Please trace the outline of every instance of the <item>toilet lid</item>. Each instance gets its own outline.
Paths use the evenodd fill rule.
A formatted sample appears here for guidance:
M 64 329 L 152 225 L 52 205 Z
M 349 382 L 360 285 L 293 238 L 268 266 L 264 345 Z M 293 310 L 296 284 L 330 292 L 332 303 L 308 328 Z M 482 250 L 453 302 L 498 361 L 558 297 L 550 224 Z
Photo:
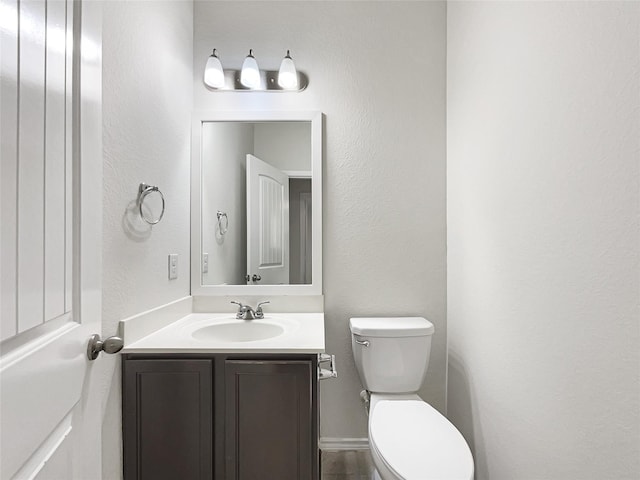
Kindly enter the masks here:
M 423 401 L 406 400 L 404 401 L 380 401 L 375 407 L 370 419 L 370 440 L 389 468 L 400 478 L 406 480 L 426 480 L 430 479 L 447 480 L 469 480 L 473 478 L 473 459 L 467 443 L 459 432 L 448 420 L 432 407 Z

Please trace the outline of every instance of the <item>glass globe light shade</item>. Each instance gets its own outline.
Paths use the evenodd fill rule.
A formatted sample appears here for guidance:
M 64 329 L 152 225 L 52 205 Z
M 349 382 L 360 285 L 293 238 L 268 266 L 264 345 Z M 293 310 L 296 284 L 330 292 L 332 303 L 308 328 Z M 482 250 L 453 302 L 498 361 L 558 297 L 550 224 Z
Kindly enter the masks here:
M 243 63 L 241 72 L 240 81 L 244 86 L 253 89 L 259 88 L 261 83 L 260 78 L 260 73 L 259 68 L 257 62 L 252 53 L 251 49 L 248 54 Z
M 225 81 L 223 68 L 221 63 L 219 59 L 216 54 L 216 50 L 214 48 L 212 55 L 208 58 L 205 69 L 204 74 L 204 83 L 210 87 L 215 88 L 221 88 L 225 86 Z
M 298 86 L 298 76 L 296 68 L 288 50 L 287 53 L 283 60 L 282 60 L 278 75 L 278 85 L 284 89 L 296 89 Z

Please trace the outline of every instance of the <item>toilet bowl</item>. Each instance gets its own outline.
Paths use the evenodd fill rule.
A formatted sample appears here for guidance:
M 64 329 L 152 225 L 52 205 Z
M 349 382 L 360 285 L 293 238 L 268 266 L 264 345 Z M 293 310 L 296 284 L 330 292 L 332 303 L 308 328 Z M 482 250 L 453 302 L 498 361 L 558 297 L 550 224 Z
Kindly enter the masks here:
M 388 317 L 384 318 L 351 318 L 350 324 L 354 357 L 358 371 L 365 387 L 370 394 L 368 430 L 371 455 L 376 469 L 374 478 L 385 480 L 473 480 L 474 467 L 472 454 L 466 442 L 458 430 L 441 414 L 418 396 L 416 392 L 422 383 L 428 365 L 433 325 L 422 317 Z

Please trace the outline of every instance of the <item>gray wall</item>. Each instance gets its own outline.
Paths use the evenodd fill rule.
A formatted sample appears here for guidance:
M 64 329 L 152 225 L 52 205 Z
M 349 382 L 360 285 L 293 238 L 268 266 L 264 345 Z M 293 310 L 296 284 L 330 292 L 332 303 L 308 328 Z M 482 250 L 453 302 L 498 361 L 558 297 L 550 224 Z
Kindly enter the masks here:
M 120 2 L 104 2 L 103 35 L 103 129 L 104 166 L 103 211 L 103 336 L 109 336 L 117 333 L 117 322 L 121 319 L 188 295 L 190 291 L 189 272 L 189 224 L 190 127 L 192 104 L 192 73 L 193 5 L 189 2 L 136 1 Z M 105 479 L 120 478 L 122 474 L 121 449 L 121 419 L 120 366 L 116 356 L 101 356 L 99 368 L 104 369 L 99 386 L 105 397 L 103 427 L 103 475 Z M 142 222 L 133 209 L 139 182 L 158 185 L 166 197 L 166 212 L 162 221 L 152 228 Z M 169 253 L 179 253 L 179 279 L 168 281 L 168 258 Z
M 640 25 L 640 5 L 636 2 L 451 2 L 448 8 L 447 162 L 449 379 L 448 384 L 448 414 L 474 448 L 478 479 L 616 479 L 640 479 L 639 279 Z
M 311 122 L 278 122 L 276 123 L 256 123 L 254 133 L 254 154 L 262 160 L 283 171 L 311 171 Z
M 445 50 L 446 6 L 444 2 L 196 2 L 194 16 L 194 104 L 199 108 L 225 110 L 319 110 L 325 112 L 324 205 L 324 280 L 327 350 L 337 355 L 340 378 L 321 384 L 321 435 L 327 437 L 366 437 L 366 418 L 359 399 L 361 386 L 352 358 L 348 325 L 350 315 L 422 315 L 434 322 L 436 328 L 430 366 L 422 396 L 440 410 L 445 408 L 446 275 L 445 214 Z M 309 87 L 302 93 L 273 94 L 217 93 L 208 91 L 202 82 L 202 73 L 207 57 L 215 46 L 225 68 L 238 68 L 251 47 L 262 69 L 276 69 L 289 48 L 298 68 L 310 77 Z
M 211 122 L 203 125 L 202 140 L 202 239 L 203 251 L 209 254 L 209 271 L 202 276 L 203 284 L 211 285 L 230 284 L 245 284 L 247 249 L 246 230 L 246 155 L 254 152 L 254 125 L 249 123 L 233 122 Z M 227 234 L 220 235 L 217 218 L 217 210 L 227 213 L 228 223 Z M 221 220 L 223 227 L 226 220 Z

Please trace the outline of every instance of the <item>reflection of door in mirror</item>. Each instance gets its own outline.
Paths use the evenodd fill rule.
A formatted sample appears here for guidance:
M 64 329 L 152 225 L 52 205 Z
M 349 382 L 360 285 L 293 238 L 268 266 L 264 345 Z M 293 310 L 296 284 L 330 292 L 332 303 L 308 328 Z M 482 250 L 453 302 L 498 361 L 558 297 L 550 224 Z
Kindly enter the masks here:
M 253 155 L 247 154 L 246 174 L 247 182 L 247 284 L 258 284 L 262 282 L 269 285 L 289 284 L 289 177 L 284 173 Z

